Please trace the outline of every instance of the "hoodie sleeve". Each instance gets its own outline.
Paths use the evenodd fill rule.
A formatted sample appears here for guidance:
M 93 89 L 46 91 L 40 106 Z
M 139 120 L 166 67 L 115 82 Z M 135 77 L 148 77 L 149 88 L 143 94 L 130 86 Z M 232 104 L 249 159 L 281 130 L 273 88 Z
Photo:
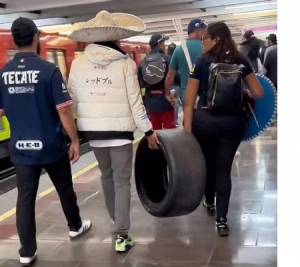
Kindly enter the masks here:
M 77 108 L 78 101 L 77 100 L 76 80 L 76 70 L 75 63 L 76 65 L 76 60 L 72 63 L 69 76 L 68 83 L 67 87 L 71 98 L 73 100 L 73 104 L 72 109 L 76 116 L 78 114 L 77 111 L 78 111 Z
M 137 70 L 135 62 L 130 59 L 126 59 L 127 63 L 126 78 L 125 76 L 127 94 L 132 113 L 133 118 L 137 128 L 147 136 L 151 135 L 153 133 L 152 126 L 152 125 L 148 117 L 145 107 L 144 107 L 141 95 L 139 83 L 138 81 Z

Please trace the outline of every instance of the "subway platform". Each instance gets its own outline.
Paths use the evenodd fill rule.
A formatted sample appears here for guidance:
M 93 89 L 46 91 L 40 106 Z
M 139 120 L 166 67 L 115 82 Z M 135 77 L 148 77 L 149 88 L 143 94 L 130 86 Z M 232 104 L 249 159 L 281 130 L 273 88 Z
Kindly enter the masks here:
M 175 218 L 154 218 L 145 211 L 140 202 L 135 190 L 134 179 L 132 179 L 132 191 L 131 234 L 137 242 L 134 248 L 125 254 L 119 254 L 115 252 L 110 235 L 111 222 L 105 208 L 104 200 L 100 180 L 100 174 L 92 152 L 85 154 L 74 168 L 74 184 L 77 194 L 82 216 L 90 218 L 93 222 L 93 229 L 83 238 L 70 242 L 68 235 L 68 228 L 58 198 L 46 174 L 41 177 L 36 209 L 38 249 L 38 258 L 34 266 L 39 267 L 179 267 L 205 266 L 214 267 L 273 267 L 277 266 L 277 128 L 269 128 L 266 133 L 254 141 L 243 143 L 240 147 L 233 166 L 233 187 L 230 210 L 228 216 L 230 231 L 229 237 L 218 237 L 215 231 L 213 218 L 208 217 L 201 206 L 193 213 L 187 216 Z M 16 189 L 0 196 L 0 267 L 12 267 L 19 266 L 18 254 L 19 244 L 15 223 L 15 213 Z

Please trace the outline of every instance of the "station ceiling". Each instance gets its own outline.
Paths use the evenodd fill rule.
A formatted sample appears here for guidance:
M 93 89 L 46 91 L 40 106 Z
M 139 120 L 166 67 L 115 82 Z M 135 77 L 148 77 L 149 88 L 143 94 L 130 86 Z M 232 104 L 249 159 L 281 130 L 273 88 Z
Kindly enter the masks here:
M 181 19 L 182 24 L 184 31 L 190 19 L 197 18 L 205 19 L 208 23 L 216 21 L 222 21 L 228 24 L 236 41 L 240 41 L 243 32 L 248 29 L 252 29 L 257 35 L 267 34 L 269 32 L 277 32 L 277 1 L 271 0 L 266 1 L 258 0 L 50 0 L 0 0 L 0 28 L 5 29 L 9 29 L 13 21 L 20 16 L 24 16 L 33 19 L 38 27 L 47 32 L 59 32 L 63 34 L 67 34 L 71 31 L 79 26 L 81 22 L 87 21 L 95 16 L 99 11 L 104 10 L 111 12 L 122 12 L 134 14 L 142 18 L 147 25 L 147 29 L 143 36 L 135 37 L 136 41 L 147 41 L 149 35 L 156 33 L 162 33 L 170 36 L 173 41 L 178 41 L 178 36 L 172 22 L 173 19 Z

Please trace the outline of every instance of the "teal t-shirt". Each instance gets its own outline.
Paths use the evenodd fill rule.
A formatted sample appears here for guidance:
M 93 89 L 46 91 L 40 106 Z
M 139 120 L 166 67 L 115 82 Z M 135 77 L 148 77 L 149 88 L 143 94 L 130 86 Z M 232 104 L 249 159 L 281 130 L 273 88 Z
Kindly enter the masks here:
M 182 47 L 180 46 L 174 51 L 169 68 L 180 72 L 180 76 L 181 84 L 180 86 L 181 90 L 180 94 L 183 101 L 184 101 L 185 97 L 185 92 L 190 74 L 190 72 L 186 58 Z M 198 40 L 187 40 L 186 44 L 190 55 L 192 64 L 194 64 L 198 58 L 202 55 L 203 51 L 203 44 Z

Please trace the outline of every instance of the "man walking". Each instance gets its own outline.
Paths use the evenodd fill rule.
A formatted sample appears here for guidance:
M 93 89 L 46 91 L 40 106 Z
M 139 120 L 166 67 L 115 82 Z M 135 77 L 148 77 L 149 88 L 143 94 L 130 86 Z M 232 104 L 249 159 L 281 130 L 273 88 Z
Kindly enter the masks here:
M 58 67 L 53 64 L 43 60 L 38 56 L 39 46 L 39 31 L 32 20 L 25 18 L 20 18 L 14 21 L 11 28 L 13 39 L 19 50 L 13 59 L 0 71 L 0 116 L 6 115 L 10 123 L 11 131 L 11 158 L 16 170 L 18 195 L 16 216 L 17 220 L 17 227 L 20 239 L 21 247 L 19 251 L 20 255 L 20 263 L 25 266 L 29 265 L 35 260 L 37 248 L 35 216 L 35 203 L 41 172 L 43 168 L 47 171 L 59 195 L 64 213 L 68 222 L 70 239 L 75 238 L 89 231 L 92 227 L 90 220 L 81 220 L 76 195 L 73 188 L 70 158 L 74 164 L 79 158 L 79 144 L 76 127 L 73 118 L 71 108 L 72 102 Z M 63 134 L 62 127 L 66 130 L 71 140 L 71 145 L 68 153 L 66 138 Z
M 179 71 L 180 75 L 180 98 L 184 107 L 185 96 L 187 84 L 189 79 L 190 71 L 186 57 L 182 45 L 174 51 L 170 64 L 168 73 L 165 82 L 165 89 L 166 95 L 169 101 L 173 104 L 174 100 L 171 91 L 171 90 L 174 85 L 177 72 Z M 203 52 L 202 40 L 206 29 L 207 25 L 204 20 L 198 19 L 192 19 L 188 25 L 188 30 L 187 28 L 188 36 L 188 40 L 186 41 L 186 45 L 189 52 L 189 56 L 192 63 L 193 64 L 197 58 L 201 56 Z

